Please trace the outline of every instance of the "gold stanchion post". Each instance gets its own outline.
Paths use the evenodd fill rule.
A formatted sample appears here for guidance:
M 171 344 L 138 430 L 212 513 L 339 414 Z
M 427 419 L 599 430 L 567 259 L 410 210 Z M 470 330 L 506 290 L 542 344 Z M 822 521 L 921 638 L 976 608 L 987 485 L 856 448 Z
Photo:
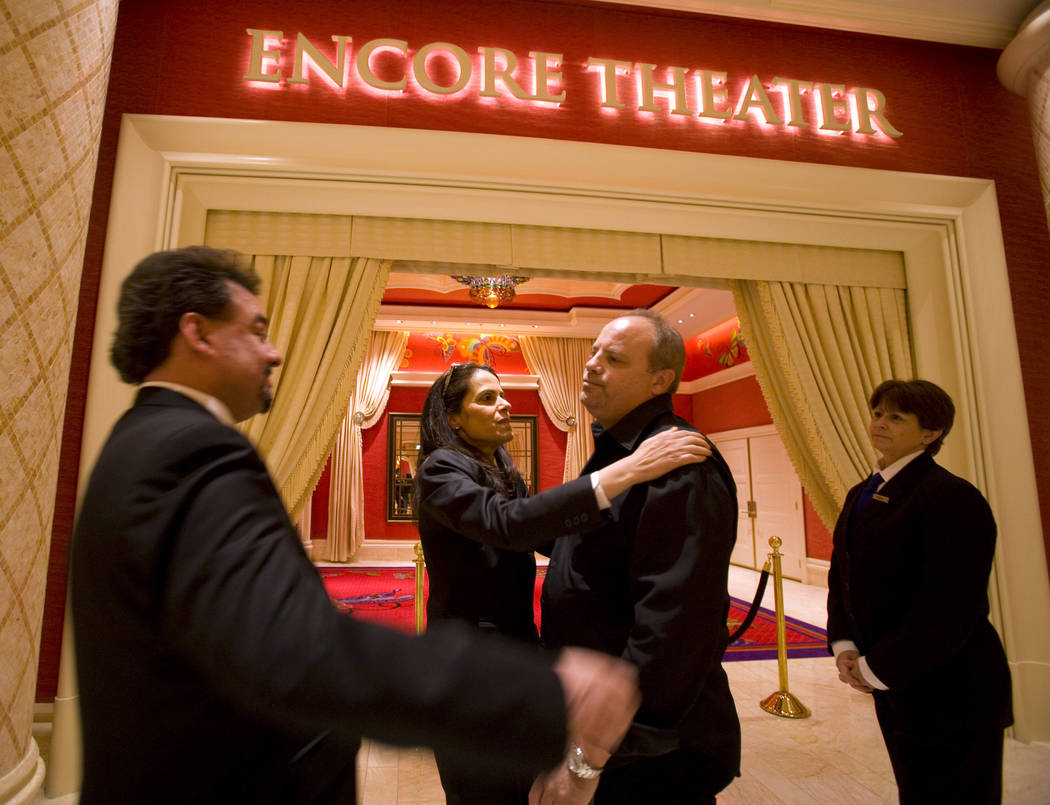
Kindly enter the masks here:
M 779 679 L 779 690 L 760 701 L 760 707 L 768 713 L 787 718 L 808 718 L 812 713 L 788 689 L 788 684 L 785 619 L 783 603 L 783 591 L 780 547 L 783 541 L 775 535 L 768 540 L 772 551 L 769 555 L 773 567 Z
M 414 602 L 415 624 L 415 633 L 419 635 L 423 634 L 424 628 L 424 582 L 425 564 L 424 555 L 421 543 L 416 543 L 414 547 L 415 557 L 415 591 Z

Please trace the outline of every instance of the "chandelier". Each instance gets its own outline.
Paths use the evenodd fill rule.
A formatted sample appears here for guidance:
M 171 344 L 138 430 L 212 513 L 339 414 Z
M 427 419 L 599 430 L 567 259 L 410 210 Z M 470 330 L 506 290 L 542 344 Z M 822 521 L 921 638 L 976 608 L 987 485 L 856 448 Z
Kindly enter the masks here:
M 516 286 L 527 281 L 528 277 L 505 275 L 492 277 L 486 276 L 452 275 L 453 279 L 468 287 L 470 297 L 489 308 L 494 309 L 502 303 L 508 303 L 514 299 Z

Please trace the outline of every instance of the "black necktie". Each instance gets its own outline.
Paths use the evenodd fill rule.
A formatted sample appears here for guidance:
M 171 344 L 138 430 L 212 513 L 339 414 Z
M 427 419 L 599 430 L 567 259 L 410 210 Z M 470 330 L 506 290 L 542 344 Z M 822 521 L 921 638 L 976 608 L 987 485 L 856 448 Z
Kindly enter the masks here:
M 876 491 L 883 482 L 882 476 L 877 472 L 868 478 L 861 490 L 854 505 L 853 512 L 854 515 L 858 514 L 864 510 L 871 502 Z

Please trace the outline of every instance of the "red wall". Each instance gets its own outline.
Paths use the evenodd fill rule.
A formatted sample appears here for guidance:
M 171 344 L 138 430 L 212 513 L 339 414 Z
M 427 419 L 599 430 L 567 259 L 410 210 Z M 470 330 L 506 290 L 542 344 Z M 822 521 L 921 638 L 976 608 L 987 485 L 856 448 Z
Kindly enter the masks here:
M 398 3 L 375 3 L 197 0 L 123 0 L 120 6 L 84 260 L 57 487 L 40 670 L 44 694 L 53 695 L 64 601 L 68 544 L 74 513 L 84 400 L 120 117 L 127 112 L 317 122 L 508 134 L 991 179 L 996 183 L 1025 389 L 1028 400 L 1050 400 L 1050 353 L 1044 349 L 1043 312 L 1050 307 L 1050 284 L 1044 279 L 1050 246 L 1025 100 L 1005 91 L 996 78 L 997 51 L 659 11 L 617 8 L 602 4 L 554 4 L 515 0 L 479 4 L 474 0 L 404 0 Z M 349 34 L 356 45 L 380 36 L 405 39 L 413 50 L 432 41 L 454 42 L 472 53 L 481 45 L 505 47 L 521 55 L 540 50 L 564 54 L 567 101 L 558 108 L 530 108 L 502 100 L 483 102 L 473 95 L 438 104 L 411 87 L 403 95 L 377 97 L 356 90 L 341 94 L 323 84 L 257 89 L 244 82 L 249 44 L 246 28 L 280 29 L 292 39 L 299 30 L 320 45 L 334 34 Z M 637 113 L 596 114 L 596 81 L 582 66 L 589 56 L 726 71 L 733 85 L 755 74 L 768 81 L 777 76 L 878 88 L 887 96 L 887 116 L 905 135 L 896 141 L 883 137 L 823 136 L 810 129 L 771 129 L 750 121 L 714 126 L 692 119 Z M 1044 529 L 1050 552 L 1050 407 L 1031 405 L 1028 413 Z
M 830 560 L 833 546 L 832 532 L 826 527 L 814 508 L 808 495 L 804 491 L 803 496 L 806 540 L 806 553 L 808 557 L 826 560 Z
M 331 478 L 331 461 L 330 456 L 321 474 L 310 502 L 311 519 L 310 526 L 310 534 L 311 540 L 327 540 L 329 509 L 329 490 Z
M 693 408 L 693 421 L 696 426 L 705 432 L 713 433 L 746 427 L 772 424 L 772 419 L 757 381 L 753 375 L 694 394 L 692 398 Z
M 389 467 L 387 459 L 388 421 L 386 413 L 421 413 L 428 388 L 412 388 L 396 387 L 391 389 L 390 396 L 384 414 L 376 425 L 362 432 L 362 455 L 365 496 L 365 532 L 369 539 L 399 539 L 418 540 L 418 534 L 413 524 L 404 522 L 386 522 L 387 500 L 386 492 Z
M 517 375 L 530 374 L 516 335 L 434 331 L 410 333 L 403 358 L 397 370 L 419 372 L 424 371 L 443 372 L 453 363 L 475 362 L 488 364 L 500 375 Z
M 739 364 L 750 361 L 750 357 L 740 331 L 739 318 L 735 317 L 691 338 L 685 343 L 686 351 L 686 360 L 682 377 L 683 381 L 690 381 Z

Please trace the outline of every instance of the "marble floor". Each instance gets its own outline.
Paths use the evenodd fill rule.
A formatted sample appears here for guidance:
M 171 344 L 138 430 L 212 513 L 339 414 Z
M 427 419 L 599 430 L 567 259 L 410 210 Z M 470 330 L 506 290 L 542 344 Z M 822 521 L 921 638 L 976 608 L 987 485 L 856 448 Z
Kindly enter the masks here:
M 791 660 L 788 667 L 788 689 L 813 712 L 810 718 L 794 720 L 773 716 L 760 709 L 759 702 L 780 687 L 776 660 L 725 663 L 742 725 L 742 775 L 717 798 L 720 805 L 869 805 L 897 803 L 896 788 L 869 697 L 838 682 L 832 657 Z M 439 805 L 445 801 L 431 753 L 423 749 L 397 749 L 369 742 L 358 757 L 361 805 Z M 1050 744 L 1024 744 L 1008 738 L 1005 749 L 1003 802 L 1007 805 L 1050 805 Z M 826 619 L 826 589 L 784 581 L 785 614 L 823 627 Z M 754 600 L 758 573 L 733 566 L 730 576 L 730 593 L 739 599 Z M 762 605 L 773 609 L 773 584 L 771 578 Z
M 758 706 L 759 701 L 779 689 L 776 660 L 725 663 L 740 717 L 743 743 L 742 775 L 717 798 L 720 805 L 872 805 L 896 803 L 896 788 L 869 697 L 839 683 L 831 657 L 790 660 L 788 689 L 813 712 L 808 719 L 792 720 L 769 715 Z M 358 756 L 359 798 L 361 805 L 441 805 L 445 802 L 431 752 L 418 748 L 400 749 L 367 741 Z M 1050 805 L 1050 744 L 1026 744 L 1007 738 L 1004 762 L 1004 804 L 1009 805 Z M 823 627 L 825 620 L 825 589 L 784 581 L 785 614 Z M 748 602 L 754 598 L 758 573 L 734 567 L 730 575 L 730 593 Z M 50 799 L 41 796 L 35 805 L 77 805 L 76 794 Z M 763 605 L 773 609 L 773 585 L 770 579 Z

